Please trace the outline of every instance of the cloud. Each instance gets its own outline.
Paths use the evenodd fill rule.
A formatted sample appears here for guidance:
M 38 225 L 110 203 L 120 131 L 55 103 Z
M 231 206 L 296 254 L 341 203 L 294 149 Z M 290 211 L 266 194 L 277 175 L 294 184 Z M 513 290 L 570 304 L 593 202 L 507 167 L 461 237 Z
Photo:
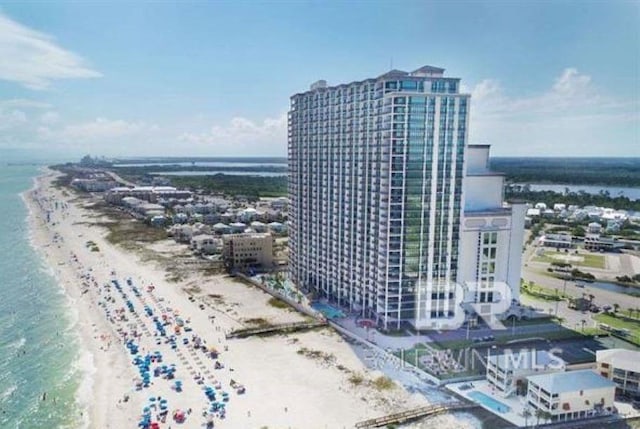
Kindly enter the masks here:
M 159 126 L 142 122 L 130 122 L 120 119 L 114 120 L 100 117 L 90 121 L 66 125 L 60 128 L 55 128 L 47 126 L 40 127 L 38 131 L 42 139 L 78 145 L 89 143 L 94 143 L 103 144 L 105 148 L 122 141 L 126 138 L 144 135 L 157 130 Z
M 267 118 L 259 122 L 254 121 L 241 117 L 235 117 L 226 125 L 213 125 L 209 131 L 200 133 L 187 132 L 180 135 L 179 140 L 190 145 L 201 149 L 208 148 L 214 153 L 228 155 L 235 155 L 242 154 L 248 156 L 283 154 L 286 152 L 287 132 L 287 115 L 283 114 L 275 118 Z
M 2 110 L 0 107 L 0 131 L 3 131 L 16 128 L 26 123 L 27 121 L 27 116 L 25 112 L 21 110 L 16 109 L 6 110 Z
M 628 152 L 623 148 L 635 142 L 628 142 L 630 135 L 637 134 L 637 123 L 640 119 L 640 111 L 637 100 L 628 100 L 616 98 L 603 92 L 593 84 L 592 78 L 574 68 L 565 68 L 546 91 L 521 97 L 508 96 L 498 81 L 490 79 L 481 81 L 470 90 L 472 96 L 470 132 L 470 143 L 492 143 L 494 155 L 535 156 L 566 155 L 574 156 L 623 155 Z
M 39 90 L 48 88 L 53 80 L 62 79 L 87 78 L 101 77 L 100 73 L 89 67 L 81 57 L 57 45 L 52 37 L 26 27 L 19 23 L 0 13 L 0 74 L 0 79 L 18 83 L 30 89 Z
M 45 124 L 53 124 L 58 123 L 60 119 L 60 115 L 56 112 L 52 111 L 48 111 L 46 112 L 40 116 L 40 121 Z

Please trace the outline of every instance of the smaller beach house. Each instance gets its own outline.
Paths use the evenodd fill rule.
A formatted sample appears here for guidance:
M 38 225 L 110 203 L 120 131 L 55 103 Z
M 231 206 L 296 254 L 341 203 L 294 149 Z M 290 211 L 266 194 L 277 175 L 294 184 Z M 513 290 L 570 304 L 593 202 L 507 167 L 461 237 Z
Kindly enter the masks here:
M 615 384 L 590 369 L 565 372 L 560 372 L 531 376 L 527 377 L 528 385 L 527 402 L 534 412 L 540 410 L 549 414 L 552 422 L 564 421 L 603 415 L 612 412 L 615 393 Z

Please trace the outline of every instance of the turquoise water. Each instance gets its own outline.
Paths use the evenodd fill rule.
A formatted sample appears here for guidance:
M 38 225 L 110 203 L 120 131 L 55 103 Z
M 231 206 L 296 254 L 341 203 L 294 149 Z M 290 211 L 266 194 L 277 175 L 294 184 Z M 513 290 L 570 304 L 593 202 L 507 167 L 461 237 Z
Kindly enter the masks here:
M 497 412 L 502 413 L 506 413 L 510 411 L 510 407 L 479 391 L 473 391 L 467 395 L 476 401 L 480 403 Z
M 332 306 L 328 304 L 320 302 L 316 302 L 311 305 L 313 309 L 321 312 L 325 316 L 329 319 L 340 318 L 345 317 L 344 313 L 338 308 Z
M 82 371 L 78 366 L 79 357 L 78 338 L 73 328 L 74 316 L 69 300 L 55 281 L 51 271 L 30 244 L 26 220 L 27 210 L 19 194 L 33 186 L 32 178 L 39 173 L 36 166 L 14 166 L 0 165 L 0 205 L 2 212 L 0 219 L 0 428 L 72 428 L 82 426 L 80 407 L 75 400 L 82 376 Z M 41 399 L 46 391 L 46 400 Z

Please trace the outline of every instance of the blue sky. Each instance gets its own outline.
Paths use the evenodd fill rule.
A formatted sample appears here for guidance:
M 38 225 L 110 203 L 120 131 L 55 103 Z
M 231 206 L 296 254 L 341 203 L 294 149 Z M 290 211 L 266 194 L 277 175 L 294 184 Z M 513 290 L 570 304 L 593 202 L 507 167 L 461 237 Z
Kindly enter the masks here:
M 495 156 L 640 156 L 640 3 L 629 1 L 444 2 L 413 1 L 301 2 L 0 2 L 0 149 L 35 150 L 73 156 L 88 152 L 103 155 L 176 155 L 245 156 L 286 155 L 286 113 L 290 94 L 306 90 L 314 80 L 325 79 L 334 84 L 380 75 L 391 67 L 410 70 L 426 64 L 447 68 L 447 75 L 463 78 L 464 89 L 472 94 L 471 143 L 492 143 Z

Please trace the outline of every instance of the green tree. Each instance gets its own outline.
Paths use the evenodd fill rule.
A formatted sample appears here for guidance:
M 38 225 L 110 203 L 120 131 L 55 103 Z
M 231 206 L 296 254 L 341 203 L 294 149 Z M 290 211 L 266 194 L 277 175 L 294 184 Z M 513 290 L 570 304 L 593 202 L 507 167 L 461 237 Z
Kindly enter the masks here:
M 524 417 L 525 421 L 525 426 L 528 426 L 528 420 L 532 415 L 531 410 L 530 412 L 529 408 L 525 408 L 523 411 L 522 416 Z

